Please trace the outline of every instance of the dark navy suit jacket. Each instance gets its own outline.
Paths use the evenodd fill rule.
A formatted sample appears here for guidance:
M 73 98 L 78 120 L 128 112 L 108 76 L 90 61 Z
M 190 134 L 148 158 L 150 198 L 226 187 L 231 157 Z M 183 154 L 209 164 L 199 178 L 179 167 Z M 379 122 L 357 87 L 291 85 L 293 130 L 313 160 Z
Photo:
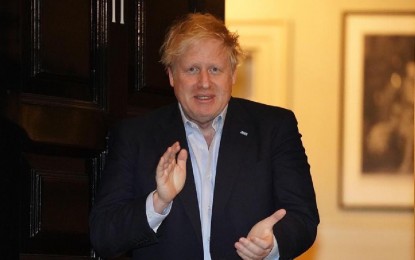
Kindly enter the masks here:
M 273 227 L 282 259 L 294 258 L 309 248 L 315 240 L 319 218 L 309 166 L 295 117 L 291 111 L 236 98 L 231 98 L 225 120 L 218 158 L 212 217 L 210 246 L 212 259 L 239 259 L 233 244 L 241 237 L 246 236 L 254 224 L 282 208 L 286 209 L 287 215 Z M 109 152 L 96 200 L 90 216 L 91 240 L 94 247 L 101 256 L 114 256 L 128 251 L 132 253 L 133 259 L 185 259 L 194 260 L 203 258 L 201 226 L 197 198 L 190 157 L 187 162 L 187 176 L 184 188 L 174 200 L 171 211 L 156 233 L 150 228 L 146 218 L 145 202 L 148 194 L 156 189 L 155 170 L 160 157 L 175 141 L 179 141 L 183 148 L 188 149 L 185 132 L 178 104 L 172 104 L 143 117 L 126 120 L 110 133 Z

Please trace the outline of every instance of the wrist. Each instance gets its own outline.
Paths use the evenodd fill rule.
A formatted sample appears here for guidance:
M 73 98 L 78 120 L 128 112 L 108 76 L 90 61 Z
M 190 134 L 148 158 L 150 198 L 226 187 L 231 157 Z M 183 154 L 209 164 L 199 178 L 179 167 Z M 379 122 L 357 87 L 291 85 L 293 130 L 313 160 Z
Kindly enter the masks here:
M 153 206 L 156 213 L 162 214 L 165 209 L 167 208 L 170 203 L 171 202 L 164 202 L 160 197 L 157 191 L 156 190 L 153 194 Z

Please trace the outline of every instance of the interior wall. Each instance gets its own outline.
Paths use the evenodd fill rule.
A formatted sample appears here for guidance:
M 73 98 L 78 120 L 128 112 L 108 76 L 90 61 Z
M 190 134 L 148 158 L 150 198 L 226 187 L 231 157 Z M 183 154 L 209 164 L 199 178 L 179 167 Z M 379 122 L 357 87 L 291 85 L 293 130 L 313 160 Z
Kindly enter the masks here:
M 313 0 L 270 0 L 252 1 L 226 0 L 226 21 L 287 21 L 289 25 L 287 73 L 288 99 L 286 105 L 296 113 L 311 167 L 321 219 L 317 240 L 311 249 L 298 259 L 321 260 L 344 259 L 374 259 L 379 260 L 400 259 L 409 260 L 414 259 L 414 211 L 390 210 L 345 210 L 339 206 L 339 172 L 341 145 L 341 119 L 340 121 L 342 99 L 341 76 L 342 16 L 345 11 L 415 11 L 415 1 L 411 0 Z

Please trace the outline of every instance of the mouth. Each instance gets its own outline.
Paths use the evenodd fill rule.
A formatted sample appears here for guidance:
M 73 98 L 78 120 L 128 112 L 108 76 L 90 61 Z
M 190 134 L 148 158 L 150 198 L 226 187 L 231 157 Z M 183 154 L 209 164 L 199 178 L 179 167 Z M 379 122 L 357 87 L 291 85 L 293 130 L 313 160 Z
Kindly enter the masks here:
M 214 96 L 208 95 L 197 95 L 194 97 L 198 100 L 202 101 L 206 101 L 210 100 L 214 98 Z

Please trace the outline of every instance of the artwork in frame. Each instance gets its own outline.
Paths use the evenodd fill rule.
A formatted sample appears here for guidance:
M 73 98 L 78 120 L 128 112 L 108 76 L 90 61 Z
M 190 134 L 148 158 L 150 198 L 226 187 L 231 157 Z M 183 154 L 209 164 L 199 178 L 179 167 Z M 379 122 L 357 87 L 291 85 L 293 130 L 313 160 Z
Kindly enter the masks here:
M 414 201 L 414 96 L 415 74 L 415 12 L 377 13 L 351 12 L 343 14 L 343 38 L 342 83 L 343 87 L 342 114 L 342 139 L 340 189 L 340 204 L 345 208 L 402 209 L 413 209 Z
M 244 51 L 246 56 L 238 70 L 237 81 L 233 89 L 232 95 L 236 97 L 240 97 L 267 104 L 285 107 L 290 107 L 290 92 L 288 75 L 289 67 L 289 61 L 288 57 L 290 53 L 289 43 L 290 29 L 290 23 L 286 20 L 282 19 L 280 20 L 267 20 L 263 21 L 243 20 L 227 20 L 226 23 L 231 32 L 236 32 L 239 36 L 240 44 Z

